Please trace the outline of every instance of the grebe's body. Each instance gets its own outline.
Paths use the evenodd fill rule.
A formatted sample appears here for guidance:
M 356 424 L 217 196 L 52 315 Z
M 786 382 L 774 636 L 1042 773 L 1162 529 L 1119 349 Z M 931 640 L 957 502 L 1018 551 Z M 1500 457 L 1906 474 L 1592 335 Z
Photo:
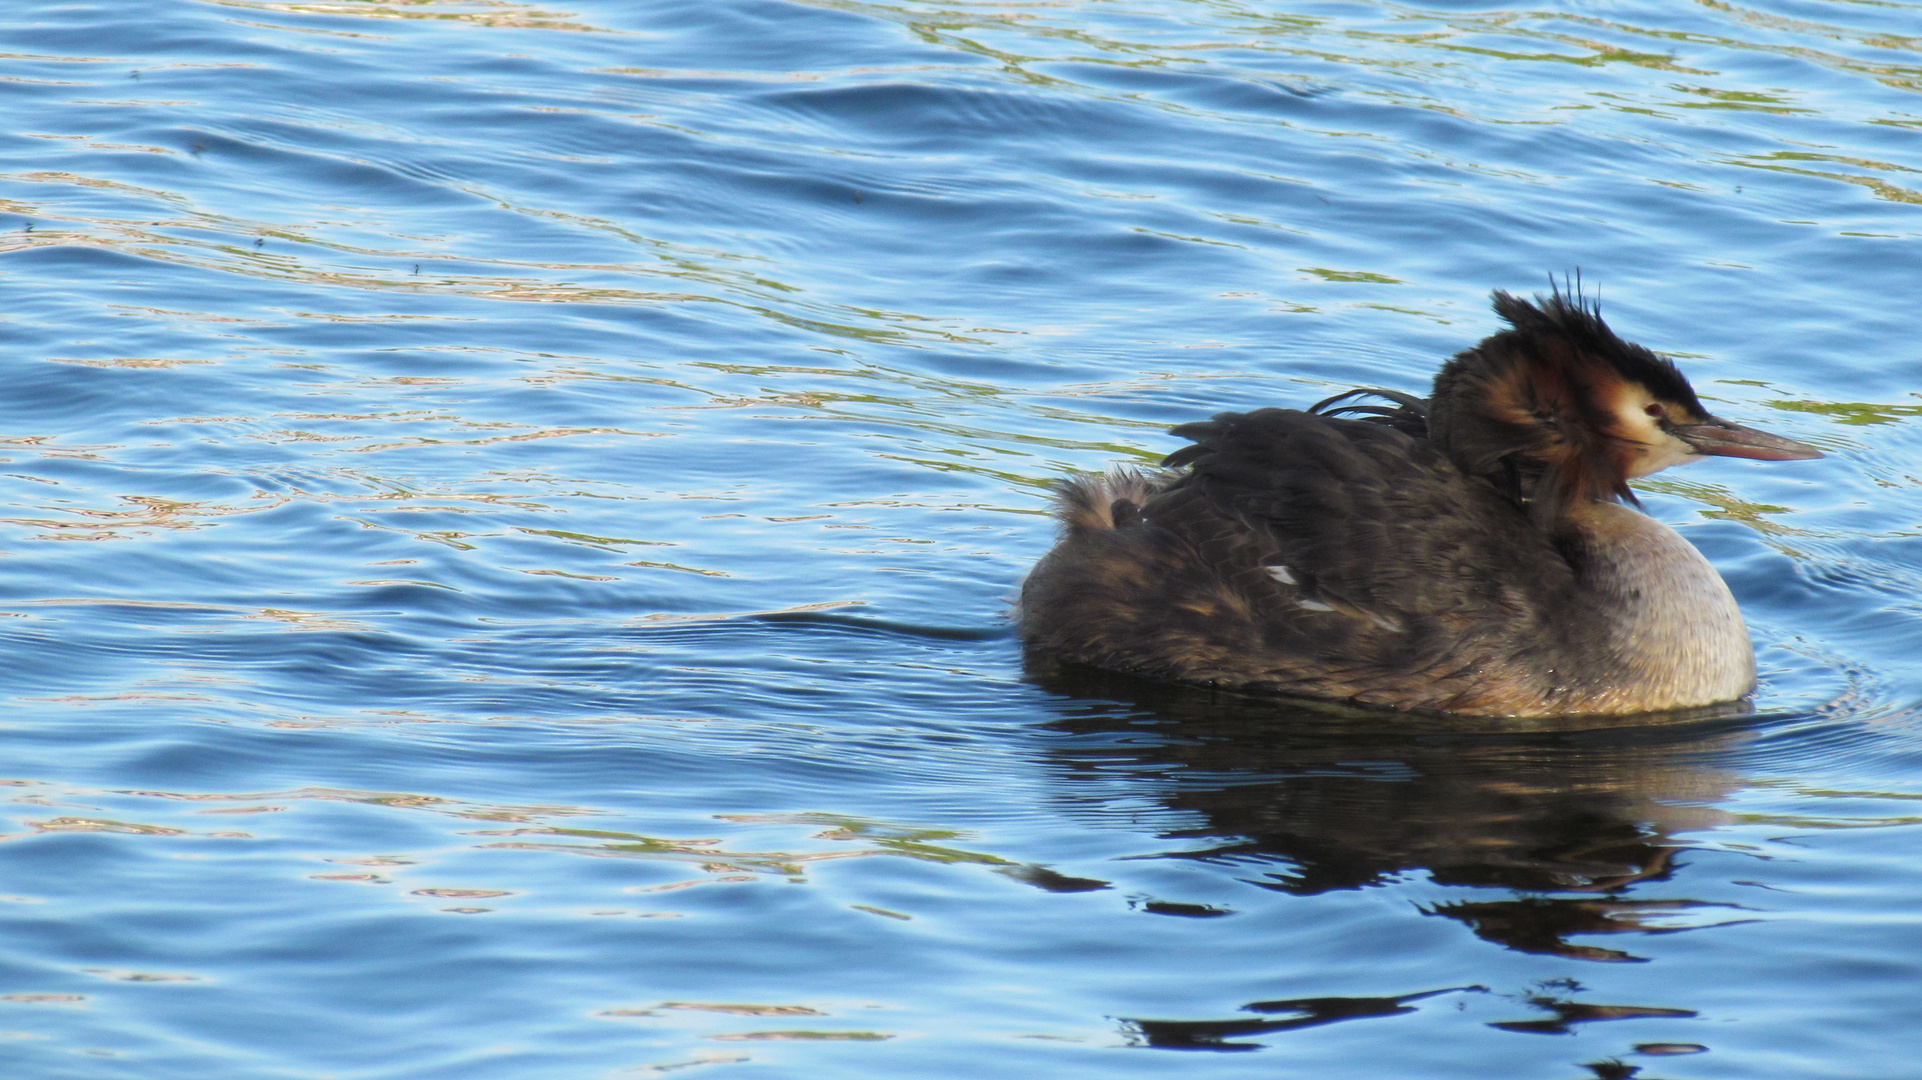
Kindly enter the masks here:
M 1265 409 L 1176 428 L 1194 443 L 1167 458 L 1167 472 L 1075 479 L 1063 485 L 1058 510 L 1066 534 L 1030 575 L 1020 599 L 1020 627 L 1029 646 L 1062 659 L 1164 678 L 1401 709 L 1496 715 L 1620 714 L 1659 711 L 1737 700 L 1753 688 L 1753 650 L 1733 596 L 1711 564 L 1678 533 L 1630 507 L 1626 480 L 1711 454 L 1771 459 L 1819 457 L 1814 448 L 1710 417 L 1674 365 L 1614 336 L 1591 307 L 1558 294 L 1534 304 L 1497 292 L 1495 309 L 1513 325 L 1445 364 L 1428 401 L 1380 390 L 1396 407 L 1339 405 L 1348 393 L 1305 411 Z

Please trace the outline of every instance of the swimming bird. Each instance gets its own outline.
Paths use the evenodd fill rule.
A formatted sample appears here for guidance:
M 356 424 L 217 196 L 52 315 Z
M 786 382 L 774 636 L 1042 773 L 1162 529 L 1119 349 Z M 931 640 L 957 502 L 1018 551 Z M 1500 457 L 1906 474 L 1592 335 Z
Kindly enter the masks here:
M 1191 441 L 1151 474 L 1122 470 L 1064 481 L 1055 504 L 1063 536 L 1025 580 L 1016 614 L 1027 647 L 1062 660 L 1167 679 L 1400 710 L 1514 716 L 1648 713 L 1740 700 L 1754 688 L 1755 655 L 1736 601 L 1713 565 L 1677 532 L 1641 512 L 1627 481 L 1710 455 L 1771 460 L 1820 458 L 1817 448 L 1711 416 L 1674 363 L 1616 336 L 1594 302 L 1558 289 L 1531 302 L 1497 290 L 1493 309 L 1510 325 L 1444 363 L 1427 399 L 1385 389 L 1350 390 L 1304 410 L 1264 408 L 1179 426 L 1171 433 Z

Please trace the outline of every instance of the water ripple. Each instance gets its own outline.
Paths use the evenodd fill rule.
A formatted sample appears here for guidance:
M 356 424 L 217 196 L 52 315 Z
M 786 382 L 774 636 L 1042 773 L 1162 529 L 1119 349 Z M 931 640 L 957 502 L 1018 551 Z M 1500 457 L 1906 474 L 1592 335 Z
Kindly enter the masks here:
M 1277 1060 L 1315 1076 L 1746 1075 L 1898 1075 L 1913 1010 L 1920 552 L 1913 239 L 1922 234 L 1915 4 L 1827 2 L 1459 8 L 1176 0 L 1008 2 L 162 0 L 135 22 L 34 0 L 0 34 L 16 125 L 0 139 L 0 280 L 9 392 L 0 401 L 0 643 L 7 649 L 0 1028 L 26 1077 L 740 1075 L 1271 1076 Z M 1493 329 L 1485 294 L 1580 268 L 1622 333 L 1675 356 L 1716 410 L 1824 447 L 1798 471 L 1716 461 L 1642 484 L 1643 502 L 1708 553 L 1744 604 L 1763 672 L 1753 710 L 1610 726 L 1405 725 L 1088 674 L 1025 668 L 1005 614 L 1014 587 L 1051 540 L 1047 487 L 1066 471 L 1159 460 L 1171 425 L 1226 409 L 1307 403 L 1359 383 L 1422 391 L 1438 362 Z

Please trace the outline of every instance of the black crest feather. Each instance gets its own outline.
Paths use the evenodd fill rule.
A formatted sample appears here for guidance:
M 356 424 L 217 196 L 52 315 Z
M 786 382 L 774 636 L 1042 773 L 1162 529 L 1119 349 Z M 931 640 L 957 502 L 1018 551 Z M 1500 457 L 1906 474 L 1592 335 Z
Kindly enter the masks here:
M 1437 375 L 1428 415 L 1429 435 L 1461 469 L 1495 484 L 1524 507 L 1538 524 L 1552 529 L 1565 508 L 1585 500 L 1636 500 L 1627 483 L 1613 410 L 1623 385 L 1639 384 L 1658 400 L 1678 405 L 1694 415 L 1707 416 L 1689 383 L 1673 363 L 1617 336 L 1601 318 L 1598 302 L 1583 295 L 1578 282 L 1528 300 L 1500 290 L 1493 293 L 1493 308 L 1510 325 L 1450 360 Z
M 1493 291 L 1493 309 L 1514 329 L 1495 336 L 1499 338 L 1511 332 L 1525 336 L 1558 336 L 1582 351 L 1611 362 L 1619 374 L 1648 388 L 1656 397 L 1684 405 L 1699 415 L 1706 413 L 1688 381 L 1673 362 L 1640 345 L 1623 340 L 1608 327 L 1601 317 L 1599 299 L 1582 295 L 1578 285 L 1572 290 L 1555 287 L 1547 298 L 1537 295 L 1532 303 L 1501 290 Z

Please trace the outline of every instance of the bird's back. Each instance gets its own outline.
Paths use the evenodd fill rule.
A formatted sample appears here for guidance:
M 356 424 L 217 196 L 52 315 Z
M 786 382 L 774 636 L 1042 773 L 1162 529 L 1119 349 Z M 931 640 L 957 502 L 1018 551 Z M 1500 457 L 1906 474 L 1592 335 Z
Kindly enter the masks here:
M 1575 573 L 1561 551 L 1494 482 L 1464 474 L 1423 437 L 1419 414 L 1404 407 L 1362 420 L 1279 408 L 1221 416 L 1174 431 L 1194 441 L 1164 463 L 1182 473 L 1074 481 L 1063 492 L 1061 511 L 1067 534 L 1024 585 L 1020 617 L 1029 644 L 1070 660 L 1161 677 L 1399 708 L 1504 714 L 1554 712 L 1572 644 L 1567 621 L 1556 617 L 1576 592 Z

